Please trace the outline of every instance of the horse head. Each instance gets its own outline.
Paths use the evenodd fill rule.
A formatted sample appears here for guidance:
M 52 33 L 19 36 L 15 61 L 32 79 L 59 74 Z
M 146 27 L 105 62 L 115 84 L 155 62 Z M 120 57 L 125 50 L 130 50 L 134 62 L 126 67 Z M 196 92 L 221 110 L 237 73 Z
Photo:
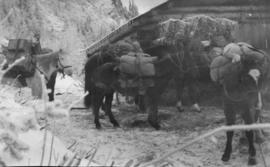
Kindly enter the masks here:
M 72 67 L 70 66 L 64 66 L 62 62 L 63 61 L 63 57 L 61 56 L 65 53 L 64 52 L 61 48 L 60 50 L 55 52 L 51 52 L 44 54 L 36 55 L 37 59 L 37 69 L 46 76 L 47 79 L 49 79 L 54 72 L 61 71 L 59 72 L 64 71 L 65 68 Z

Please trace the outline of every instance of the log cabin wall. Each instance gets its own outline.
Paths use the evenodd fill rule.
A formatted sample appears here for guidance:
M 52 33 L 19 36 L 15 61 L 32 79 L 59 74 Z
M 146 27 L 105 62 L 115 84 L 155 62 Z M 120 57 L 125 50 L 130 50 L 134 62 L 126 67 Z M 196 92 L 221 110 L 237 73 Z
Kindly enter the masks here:
M 113 43 L 131 34 L 137 33 L 143 48 L 149 47 L 145 41 L 149 41 L 156 38 L 155 27 L 159 22 L 172 18 L 180 19 L 184 17 L 198 15 L 202 14 L 214 17 L 222 17 L 237 21 L 239 24 L 239 28 L 235 32 L 235 41 L 245 41 L 259 48 L 270 51 L 270 0 L 169 0 L 146 13 L 139 16 L 129 21 L 129 22 L 94 44 L 88 49 L 88 53 L 92 53 L 96 51 L 101 47 L 109 43 Z

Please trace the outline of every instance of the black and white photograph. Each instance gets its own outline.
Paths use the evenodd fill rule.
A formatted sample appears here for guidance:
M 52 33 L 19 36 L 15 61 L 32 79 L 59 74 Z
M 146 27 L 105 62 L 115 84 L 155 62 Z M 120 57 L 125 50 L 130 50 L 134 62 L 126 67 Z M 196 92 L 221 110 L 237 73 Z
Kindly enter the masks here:
M 67 166 L 92 167 L 270 167 L 270 0 L 0 0 L 0 167 L 17 166 Z

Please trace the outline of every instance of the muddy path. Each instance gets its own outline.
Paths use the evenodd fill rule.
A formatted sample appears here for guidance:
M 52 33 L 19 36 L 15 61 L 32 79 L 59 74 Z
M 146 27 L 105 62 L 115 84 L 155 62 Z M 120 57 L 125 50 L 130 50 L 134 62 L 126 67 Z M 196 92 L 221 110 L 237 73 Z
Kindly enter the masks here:
M 113 112 L 121 127 L 119 128 L 113 128 L 107 117 L 102 114 L 101 123 L 103 128 L 96 131 L 92 113 L 86 110 L 71 110 L 69 119 L 57 119 L 54 133 L 68 146 L 77 140 L 76 151 L 88 151 L 92 149 L 98 149 L 92 161 L 104 166 L 113 164 L 117 166 L 122 166 L 131 160 L 135 164 L 141 162 L 147 162 L 157 158 L 173 149 L 184 144 L 200 135 L 224 124 L 225 121 L 223 112 L 221 108 L 213 107 L 204 107 L 202 113 L 197 113 L 186 109 L 185 112 L 180 113 L 173 107 L 159 107 L 159 117 L 161 121 L 162 129 L 158 131 L 155 130 L 146 122 L 147 114 L 142 113 L 138 113 L 133 105 L 121 104 L 122 105 L 113 107 Z M 194 144 L 170 157 L 167 161 L 171 166 L 184 167 L 207 167 L 228 166 L 243 167 L 247 166 L 247 160 L 248 156 L 247 147 L 239 147 L 239 140 L 240 132 L 236 132 L 234 138 L 232 155 L 230 162 L 224 163 L 220 160 L 225 146 L 225 133 L 217 133 L 214 137 L 206 139 Z M 262 145 L 264 155 L 266 158 L 268 166 L 270 166 L 270 143 L 268 138 Z M 56 97 L 59 99 L 65 99 L 64 103 L 67 105 L 73 100 L 79 98 L 73 95 L 69 95 L 64 98 L 60 96 Z M 257 144 L 257 159 L 258 163 L 257 167 L 263 167 L 262 155 Z M 264 122 L 270 122 L 269 111 L 264 111 Z M 82 104 L 78 104 L 80 107 Z

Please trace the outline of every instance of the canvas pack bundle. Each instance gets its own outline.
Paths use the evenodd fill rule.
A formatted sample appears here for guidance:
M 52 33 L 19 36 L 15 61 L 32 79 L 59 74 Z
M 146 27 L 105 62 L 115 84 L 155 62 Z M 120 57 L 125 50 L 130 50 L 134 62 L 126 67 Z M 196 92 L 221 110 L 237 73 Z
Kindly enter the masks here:
M 27 41 L 29 40 L 23 39 L 10 39 L 8 45 L 8 50 L 11 51 L 22 51 L 29 52 L 31 48 L 31 42 Z
M 154 76 L 155 75 L 155 71 L 154 62 L 157 58 L 158 57 L 151 57 L 145 54 L 135 54 L 135 56 L 125 55 L 120 57 L 120 71 L 123 73 L 133 75 L 135 76 L 146 77 Z
M 214 82 L 218 82 L 222 83 L 222 80 L 228 75 L 235 74 L 239 72 L 241 68 L 240 64 L 238 63 L 232 63 L 231 59 L 228 58 L 223 56 L 217 56 L 212 62 L 210 66 L 210 74 L 211 78 Z
M 209 16 L 203 15 L 192 16 L 186 17 L 182 19 L 169 19 L 165 21 L 158 24 L 158 28 L 159 36 L 156 40 L 154 40 L 155 44 L 162 45 L 173 45 L 180 41 L 185 42 L 194 38 L 201 39 L 202 41 L 207 40 L 211 40 L 212 44 L 218 47 L 223 47 L 232 41 L 233 37 L 232 33 L 236 29 L 238 24 L 235 21 L 223 18 L 214 18 Z
M 19 75 L 20 74 L 25 77 L 29 77 L 33 75 L 35 71 L 36 59 L 31 53 L 31 42 L 27 40 L 23 39 L 10 39 L 8 45 L 8 50 L 7 55 L 6 57 L 9 64 L 11 64 L 16 60 L 22 57 L 25 57 L 25 59 L 21 62 L 15 66 L 11 69 L 10 68 L 11 72 L 16 73 L 16 75 Z
M 235 55 L 241 56 L 239 62 L 243 60 L 245 60 L 257 62 L 261 62 L 258 67 L 261 72 L 262 73 L 266 73 L 263 71 L 267 71 L 265 69 L 267 68 L 268 62 L 265 58 L 266 58 L 266 55 L 261 51 L 246 43 L 241 42 L 243 43 L 232 43 L 228 44 L 224 49 L 223 54 L 222 56 L 215 57 L 210 66 L 210 75 L 213 81 L 218 82 L 216 81 L 221 81 L 226 75 L 237 74 L 241 69 L 240 63 L 236 62 L 231 62 Z

